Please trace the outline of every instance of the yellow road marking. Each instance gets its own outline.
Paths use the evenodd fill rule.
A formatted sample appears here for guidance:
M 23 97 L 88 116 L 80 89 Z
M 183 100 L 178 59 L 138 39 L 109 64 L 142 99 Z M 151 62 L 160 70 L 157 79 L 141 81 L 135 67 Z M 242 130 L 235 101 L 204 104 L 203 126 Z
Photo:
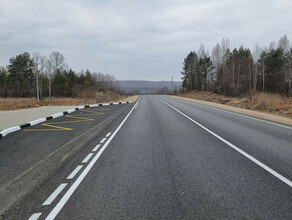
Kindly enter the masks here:
M 56 131 L 61 130 L 70 131 L 75 129 L 59 126 L 56 125 L 60 124 L 79 123 L 81 122 L 94 121 L 95 119 L 84 117 L 85 116 L 91 116 L 105 114 L 105 113 L 99 111 L 103 110 L 105 111 L 110 109 L 98 109 L 98 111 L 91 110 L 87 110 L 83 109 L 82 111 L 81 109 L 81 114 L 77 115 L 65 115 L 65 117 L 74 119 L 78 119 L 77 120 L 73 120 L 61 122 L 57 122 L 43 123 L 40 125 L 50 127 L 52 128 L 36 129 L 25 129 L 22 131 Z M 84 114 L 82 114 L 82 112 L 87 112 Z

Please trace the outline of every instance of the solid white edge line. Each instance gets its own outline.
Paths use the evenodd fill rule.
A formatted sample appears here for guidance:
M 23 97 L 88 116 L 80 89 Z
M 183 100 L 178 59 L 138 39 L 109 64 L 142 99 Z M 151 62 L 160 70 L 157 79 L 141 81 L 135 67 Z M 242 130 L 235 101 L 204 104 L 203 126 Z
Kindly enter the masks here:
M 291 127 L 284 125 L 274 122 L 263 119 L 257 118 L 252 116 L 246 115 L 243 113 L 239 113 L 223 109 L 205 104 L 194 102 L 195 103 L 211 108 L 217 110 L 228 113 L 241 116 L 242 117 L 248 118 L 253 120 L 263 122 L 277 126 L 288 129 L 291 129 L 292 131 L 292 127 Z M 182 98 L 181 100 L 183 100 Z M 185 101 L 187 101 L 186 99 Z
M 98 144 L 92 151 L 94 152 L 98 150 L 101 145 L 102 144 Z
M 73 179 L 78 172 L 82 169 L 83 165 L 78 165 L 66 179 Z
M 49 197 L 42 205 L 50 205 L 54 200 L 66 186 L 68 184 L 66 183 L 62 183 Z
M 110 132 L 104 137 L 108 138 L 111 134 Z
M 74 192 L 85 177 L 91 169 L 107 147 L 112 140 L 123 125 L 133 111 L 136 105 L 136 103 L 133 108 L 131 110 L 118 127 L 107 141 L 100 150 L 95 156 L 84 170 L 73 184 L 65 194 L 54 208 L 49 214 L 46 218 L 46 220 L 53 220 L 57 215 Z
M 43 213 L 35 213 L 27 220 L 37 220 L 42 214 Z
M 105 142 L 107 138 L 103 138 L 99 143 L 101 144 Z
M 205 130 L 232 148 L 255 163 L 267 171 L 271 174 L 279 179 L 291 187 L 292 187 L 292 183 L 291 181 L 275 171 L 264 164 L 247 153 L 237 147 L 228 141 L 218 135 L 202 125 L 193 119 L 188 116 L 169 104 L 162 100 L 158 98 L 156 98 L 168 106 L 182 115 Z
M 92 156 L 93 156 L 93 153 L 89 153 L 84 159 L 82 162 L 83 163 L 87 163 Z

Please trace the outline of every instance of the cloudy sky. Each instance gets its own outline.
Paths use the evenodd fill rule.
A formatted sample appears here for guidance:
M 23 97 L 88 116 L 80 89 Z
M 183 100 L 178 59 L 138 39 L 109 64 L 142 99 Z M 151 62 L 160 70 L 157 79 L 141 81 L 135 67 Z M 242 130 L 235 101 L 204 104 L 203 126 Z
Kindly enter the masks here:
M 52 51 L 60 51 L 64 56 L 69 66 L 76 71 L 83 69 L 89 69 L 93 72 L 100 72 L 112 74 L 118 79 L 123 80 L 129 79 L 138 80 L 170 80 L 173 74 L 175 80 L 179 80 L 183 59 L 190 51 L 198 49 L 202 42 L 209 51 L 224 37 L 230 38 L 231 47 L 238 47 L 242 45 L 252 49 L 256 42 L 263 46 L 268 45 L 272 40 L 276 41 L 286 33 L 290 40 L 292 36 L 292 0 L 193 0 L 189 1 L 177 0 L 167 0 L 163 1 L 155 0 L 115 0 L 78 0 L 0 0 L 0 66 L 8 64 L 9 58 L 25 51 L 31 52 L 40 51 L 48 56 Z

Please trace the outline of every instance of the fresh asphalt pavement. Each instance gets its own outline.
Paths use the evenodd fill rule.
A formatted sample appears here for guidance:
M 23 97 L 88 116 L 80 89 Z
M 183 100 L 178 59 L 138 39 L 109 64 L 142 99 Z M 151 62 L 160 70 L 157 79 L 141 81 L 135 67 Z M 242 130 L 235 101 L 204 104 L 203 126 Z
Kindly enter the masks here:
M 84 147 L 78 154 L 65 164 L 25 199 L 18 207 L 11 210 L 3 217 L 9 219 L 28 219 L 32 217 L 36 219 L 65 219 L 292 219 L 292 127 L 254 118 L 167 96 L 142 96 L 138 102 L 122 114 Z M 67 179 L 78 166 L 82 166 L 73 179 Z M 64 186 L 59 194 L 54 192 Z M 20 140 L 30 133 L 16 138 Z M 88 154 L 92 156 L 86 161 Z M 42 148 L 41 142 L 38 147 Z
M 0 179 L 0 186 L 9 179 L 21 174 L 33 164 L 39 161 L 52 153 L 65 144 L 87 131 L 92 127 L 102 122 L 116 112 L 124 108 L 127 104 L 122 105 L 117 105 L 87 108 L 75 112 L 69 115 L 51 120 L 7 135 L 7 136 L 0 140 L 0 168 L 1 172 Z

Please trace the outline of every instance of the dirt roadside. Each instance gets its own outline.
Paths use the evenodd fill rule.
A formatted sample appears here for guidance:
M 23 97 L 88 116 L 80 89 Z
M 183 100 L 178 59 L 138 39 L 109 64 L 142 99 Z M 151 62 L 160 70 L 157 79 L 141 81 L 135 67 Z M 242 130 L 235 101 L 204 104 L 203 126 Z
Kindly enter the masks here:
M 222 104 L 205 101 L 189 98 L 178 96 L 172 96 L 174 97 L 190 101 L 195 102 L 206 105 L 215 107 L 226 110 L 234 112 L 252 116 L 268 120 L 285 124 L 290 125 L 292 125 L 292 119 L 285 117 L 268 113 L 252 110 L 235 107 Z

